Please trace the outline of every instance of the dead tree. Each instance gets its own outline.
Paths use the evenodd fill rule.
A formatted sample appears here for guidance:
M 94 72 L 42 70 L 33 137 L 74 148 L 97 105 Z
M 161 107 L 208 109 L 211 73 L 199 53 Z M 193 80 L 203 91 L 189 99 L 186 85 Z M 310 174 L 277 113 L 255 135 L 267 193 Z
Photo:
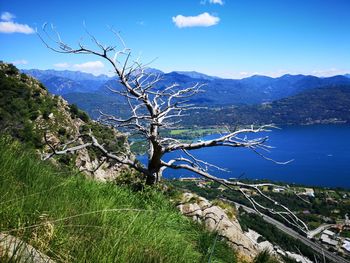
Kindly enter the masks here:
M 105 160 L 112 160 L 119 164 L 127 165 L 146 176 L 146 184 L 153 185 L 159 182 L 165 169 L 181 169 L 190 171 L 206 179 L 223 185 L 230 189 L 240 191 L 250 202 L 257 211 L 267 211 L 273 214 L 277 214 L 284 218 L 288 223 L 302 230 L 307 230 L 307 226 L 291 211 L 287 207 L 271 198 L 260 189 L 264 186 L 275 186 L 272 184 L 248 184 L 237 181 L 226 180 L 215 176 L 209 172 L 208 167 L 222 169 L 197 158 L 193 155 L 192 150 L 210 147 L 237 147 L 250 149 L 262 157 L 274 162 L 275 161 L 266 157 L 261 151 L 269 150 L 270 146 L 266 145 L 268 137 L 261 137 L 253 139 L 248 139 L 247 134 L 269 131 L 272 126 L 253 127 L 238 129 L 219 135 L 214 139 L 188 143 L 182 142 L 174 138 L 167 138 L 162 136 L 159 131 L 175 127 L 188 112 L 198 107 L 190 103 L 190 98 L 202 91 L 203 85 L 198 84 L 188 87 L 181 87 L 175 83 L 166 87 L 157 87 L 156 85 L 163 76 L 147 71 L 147 65 L 142 64 L 139 60 L 132 57 L 131 52 L 117 32 L 111 30 L 118 42 L 118 46 L 107 46 L 101 43 L 92 34 L 87 33 L 93 44 L 93 50 L 81 42 L 74 48 L 61 40 L 60 35 L 52 28 L 53 36 L 49 33 L 44 25 L 42 34 L 38 34 L 40 38 L 47 47 L 55 52 L 67 54 L 81 54 L 94 55 L 103 59 L 110 64 L 123 89 L 110 88 L 110 92 L 118 94 L 124 98 L 130 110 L 130 117 L 122 118 L 102 112 L 99 122 L 112 125 L 118 129 L 127 129 L 133 133 L 141 135 L 148 144 L 148 164 L 144 165 L 134 159 L 122 154 L 112 153 L 105 149 L 102 143 L 97 140 L 91 132 L 59 147 L 50 146 L 52 152 L 46 155 L 45 159 L 70 152 L 75 152 L 88 147 L 93 147 L 100 151 Z M 281 210 L 277 210 L 262 205 L 244 191 L 247 189 L 252 189 Z M 164 162 L 163 155 L 175 151 L 181 152 L 183 156 Z

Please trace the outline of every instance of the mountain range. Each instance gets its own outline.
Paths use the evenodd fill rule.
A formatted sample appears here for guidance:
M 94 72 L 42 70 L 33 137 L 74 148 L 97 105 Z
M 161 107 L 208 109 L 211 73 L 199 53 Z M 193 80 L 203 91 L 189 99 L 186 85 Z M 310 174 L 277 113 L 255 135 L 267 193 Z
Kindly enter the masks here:
M 193 71 L 188 72 L 179 71 L 167 73 L 154 69 L 149 69 L 150 72 L 161 75 L 161 81 L 156 84 L 156 89 L 162 89 L 174 83 L 178 84 L 182 87 L 188 87 L 198 83 L 203 84 L 203 92 L 192 98 L 192 103 L 203 105 L 210 109 L 230 111 L 229 116 L 233 114 L 231 109 L 235 108 L 235 114 L 240 111 L 242 116 L 250 112 L 258 112 L 262 114 L 253 114 L 256 120 L 268 120 L 260 116 L 266 117 L 267 111 L 263 111 L 261 105 L 269 105 L 284 116 L 284 112 L 290 112 L 286 115 L 294 114 L 287 110 L 281 112 L 278 102 L 283 101 L 283 105 L 291 103 L 293 109 L 296 103 L 301 107 L 306 107 L 307 103 L 303 104 L 299 101 L 303 99 L 307 101 L 309 97 L 315 100 L 315 105 L 320 105 L 320 95 L 324 104 L 319 110 L 333 112 L 334 105 L 327 104 L 338 102 L 345 103 L 350 95 L 346 92 L 338 92 L 339 87 L 346 90 L 350 88 L 350 74 L 322 78 L 310 75 L 292 75 L 288 74 L 275 78 L 257 75 L 241 79 L 225 79 L 207 75 Z M 99 109 L 112 114 L 124 114 L 124 103 L 120 96 L 113 96 L 108 88 L 120 89 L 120 83 L 114 78 L 104 75 L 96 76 L 87 73 L 70 71 L 42 70 L 22 70 L 22 72 L 30 75 L 43 82 L 51 93 L 61 95 L 71 103 L 76 104 L 89 113 L 90 117 L 97 118 Z M 342 105 L 340 115 L 349 114 L 346 110 L 346 105 Z M 317 109 L 313 106 L 311 112 L 316 113 Z M 331 117 L 326 114 L 324 117 L 335 118 L 333 113 Z M 291 116 L 285 119 L 299 119 Z M 331 101 L 327 102 L 327 97 L 332 97 Z M 303 111 L 308 112 L 307 107 Z M 301 122 L 306 122 L 304 118 Z
M 54 94 L 61 95 L 73 92 L 79 92 L 83 93 L 90 92 L 94 92 L 105 83 L 112 78 L 104 75 L 95 76 L 92 74 L 76 71 L 62 70 L 64 71 L 54 70 L 45 70 L 31 69 L 29 70 L 21 70 L 22 72 L 31 76 L 35 78 L 41 82 L 47 87 L 50 92 Z
M 209 108 L 191 112 L 188 117 L 183 120 L 183 125 L 188 126 L 203 126 L 204 122 L 207 126 L 228 125 L 249 125 L 254 124 L 259 125 L 272 123 L 279 126 L 286 125 L 295 125 L 326 124 L 339 124 L 350 123 L 350 86 L 340 86 L 332 86 L 313 89 L 301 92 L 295 95 L 268 103 L 258 104 Z

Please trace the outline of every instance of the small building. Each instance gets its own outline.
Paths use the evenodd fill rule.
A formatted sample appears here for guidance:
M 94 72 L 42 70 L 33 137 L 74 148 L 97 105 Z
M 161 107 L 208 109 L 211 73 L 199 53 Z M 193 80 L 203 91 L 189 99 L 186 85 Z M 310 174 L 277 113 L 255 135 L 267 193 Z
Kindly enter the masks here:
M 320 240 L 324 243 L 328 245 L 335 246 L 339 245 L 338 244 L 338 241 L 335 240 L 331 238 L 327 235 L 326 234 L 322 234 Z
M 312 188 L 305 188 L 303 193 L 301 194 L 311 197 L 315 197 L 314 189 Z
M 346 250 L 348 252 L 350 252 L 350 240 L 349 239 L 345 239 L 343 243 L 342 248 Z
M 196 184 L 199 188 L 206 188 L 207 187 L 207 183 L 203 181 L 197 181 Z
M 280 193 L 286 190 L 284 189 L 286 188 L 276 187 L 274 189 L 273 187 L 273 192 Z
M 336 235 L 337 234 L 329 230 L 325 230 L 324 232 L 323 230 L 323 234 L 327 235 L 328 236 L 332 237 Z

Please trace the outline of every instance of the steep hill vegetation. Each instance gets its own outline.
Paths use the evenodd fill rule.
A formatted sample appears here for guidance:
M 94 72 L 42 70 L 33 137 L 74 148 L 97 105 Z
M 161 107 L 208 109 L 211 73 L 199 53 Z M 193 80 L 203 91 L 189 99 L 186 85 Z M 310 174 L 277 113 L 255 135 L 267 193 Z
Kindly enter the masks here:
M 309 90 L 288 98 L 286 98 L 269 103 L 265 103 L 257 105 L 251 105 L 211 108 L 204 110 L 194 112 L 188 117 L 184 119 L 184 125 L 197 125 L 202 126 L 209 125 L 228 125 L 239 124 L 243 125 L 258 124 L 268 124 L 272 123 L 280 125 L 293 124 L 341 123 L 350 123 L 350 85 L 340 85 Z
M 148 189 L 136 193 L 127 188 L 119 187 L 111 183 L 99 183 L 95 181 L 88 180 L 73 172 L 65 172 L 49 164 L 44 164 L 34 158 L 33 152 L 28 152 L 20 145 L 7 139 L 1 138 L 0 143 L 0 190 L 1 199 L 0 212 L 0 233 L 13 235 L 28 243 L 58 262 L 207 262 L 216 235 L 206 232 L 199 226 L 181 216 L 162 193 L 153 189 Z M 215 246 L 212 262 L 236 262 L 236 256 L 231 248 L 219 241 Z M 12 258 L 6 258 L 0 245 L 0 262 L 17 262 Z
M 59 96 L 50 95 L 45 87 L 35 79 L 19 72 L 17 68 L 10 64 L 0 63 L 0 133 L 9 135 L 17 139 L 30 147 L 37 149 L 41 152 L 45 152 L 48 148 L 44 139 L 46 133 L 49 142 L 53 145 L 71 140 L 91 129 L 97 138 L 102 139 L 109 150 L 120 152 L 128 152 L 128 146 L 124 135 L 111 128 L 99 124 L 91 120 L 87 114 L 79 109 L 74 104 L 70 105 Z M 62 163 L 75 166 L 78 156 L 68 155 L 57 159 Z M 98 152 L 89 151 L 85 153 L 84 159 L 92 162 L 98 156 Z

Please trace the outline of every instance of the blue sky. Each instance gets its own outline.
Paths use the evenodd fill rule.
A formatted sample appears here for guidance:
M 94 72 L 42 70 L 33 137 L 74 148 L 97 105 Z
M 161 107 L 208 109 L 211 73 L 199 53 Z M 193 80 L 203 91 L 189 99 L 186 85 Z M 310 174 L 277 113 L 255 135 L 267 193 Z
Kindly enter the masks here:
M 0 0 L 1 19 L 0 24 L 0 59 L 9 62 L 14 62 L 20 68 L 60 69 L 81 70 L 97 74 L 109 71 L 106 63 L 95 57 L 79 55 L 64 55 L 55 53 L 45 48 L 32 29 L 39 28 L 45 22 L 53 23 L 65 41 L 71 44 L 77 43 L 84 34 L 83 20 L 89 30 L 102 42 L 109 44 L 116 43 L 116 39 L 107 27 L 112 26 L 119 31 L 135 56 L 141 55 L 143 63 L 158 58 L 151 66 L 167 72 L 175 70 L 193 70 L 223 77 L 241 78 L 255 74 L 278 76 L 288 73 L 295 74 L 301 73 L 325 76 L 350 73 L 350 0 L 344 0 L 183 0 L 143 1 L 137 0 L 120 1 L 116 0 L 106 1 L 76 1 L 54 0 L 46 1 L 38 0 L 26 1 L 14 0 L 8 1 Z

